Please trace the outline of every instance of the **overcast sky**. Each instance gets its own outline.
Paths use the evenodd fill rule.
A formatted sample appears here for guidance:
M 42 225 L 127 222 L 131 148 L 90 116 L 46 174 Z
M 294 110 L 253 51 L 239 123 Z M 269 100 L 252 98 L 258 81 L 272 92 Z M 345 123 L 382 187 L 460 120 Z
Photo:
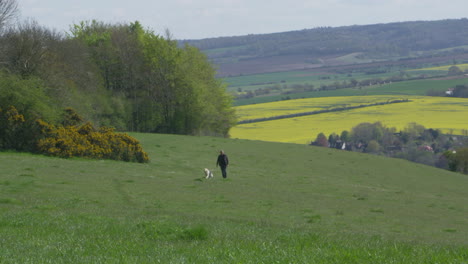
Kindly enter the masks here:
M 310 1 L 300 0 L 17 0 L 20 6 L 22 19 L 33 18 L 42 25 L 62 31 L 67 31 L 71 25 L 80 21 L 94 19 L 106 22 L 132 22 L 137 20 L 141 22 L 145 28 L 149 28 L 161 35 L 167 27 L 175 39 L 198 39 L 212 37 L 281 32 L 327 26 L 363 25 L 369 24 L 421 20 L 435 20 L 468 17 L 468 0 L 314 0 Z

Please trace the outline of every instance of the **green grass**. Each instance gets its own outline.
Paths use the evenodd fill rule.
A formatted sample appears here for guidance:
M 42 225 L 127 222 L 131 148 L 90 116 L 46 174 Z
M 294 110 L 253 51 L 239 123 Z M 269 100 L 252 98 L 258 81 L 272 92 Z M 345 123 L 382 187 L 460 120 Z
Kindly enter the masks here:
M 350 74 L 328 73 L 324 67 L 323 72 L 303 71 L 291 71 L 268 73 L 250 75 L 222 78 L 229 86 L 227 91 L 234 92 L 240 87 L 244 91 L 254 90 L 265 87 L 270 87 L 277 84 L 281 86 L 285 84 L 289 86 L 296 84 L 311 84 L 318 88 L 322 85 L 328 85 L 337 82 L 349 81 L 351 79 L 362 80 L 367 79 L 380 78 L 384 79 L 391 76 L 398 75 L 399 71 L 377 74 L 371 74 L 371 75 L 360 72 Z M 330 79 L 322 79 L 327 76 Z
M 440 91 L 444 91 L 451 87 L 455 87 L 457 85 L 464 85 L 468 84 L 468 78 L 460 78 L 462 79 L 440 80 L 417 80 L 398 82 L 380 85 L 358 88 L 351 88 L 325 91 L 321 91 L 297 93 L 286 95 L 278 95 L 255 97 L 247 99 L 242 99 L 234 101 L 234 106 L 263 103 L 283 100 L 284 97 L 289 96 L 290 99 L 311 98 L 345 96 L 383 95 L 422 95 L 422 96 L 426 95 L 428 91 L 435 90 Z
M 0 263 L 466 263 L 468 259 L 468 198 L 466 194 L 467 176 L 395 159 L 300 145 L 204 137 L 139 134 L 131 134 L 140 140 L 152 160 L 149 164 L 53 158 L 28 154 L 0 153 Z M 218 149 L 225 149 L 232 163 L 228 169 L 228 179 L 222 179 L 214 165 Z M 214 170 L 215 178 L 210 181 L 203 178 L 204 167 Z
M 267 87 L 271 87 L 275 85 L 287 85 L 291 88 L 294 84 L 303 84 L 314 85 L 314 87 L 318 88 L 322 85 L 329 85 L 338 82 L 349 81 L 353 79 L 360 81 L 379 78 L 384 79 L 394 76 L 398 76 L 402 71 L 414 77 L 424 74 L 430 76 L 445 76 L 447 71 L 428 70 L 415 68 L 416 69 L 395 66 L 393 67 L 382 67 L 382 70 L 387 72 L 375 74 L 368 74 L 364 71 L 370 71 L 370 69 L 358 69 L 353 72 L 350 68 L 347 73 L 342 73 L 330 72 L 327 67 L 312 70 L 298 70 L 278 72 L 244 75 L 232 77 L 226 77 L 222 79 L 228 86 L 228 91 L 234 93 L 240 88 L 245 92 Z M 352 58 L 356 54 L 351 54 L 342 58 Z

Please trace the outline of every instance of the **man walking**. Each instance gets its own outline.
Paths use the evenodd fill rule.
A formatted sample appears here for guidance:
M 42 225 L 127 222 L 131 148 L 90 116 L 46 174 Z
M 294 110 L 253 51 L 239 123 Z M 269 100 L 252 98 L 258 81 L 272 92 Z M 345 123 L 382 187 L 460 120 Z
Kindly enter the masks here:
M 226 169 L 229 163 L 229 161 L 227 155 L 223 152 L 225 151 L 221 150 L 219 156 L 218 155 L 216 166 L 220 166 L 223 178 L 227 178 L 227 174 Z

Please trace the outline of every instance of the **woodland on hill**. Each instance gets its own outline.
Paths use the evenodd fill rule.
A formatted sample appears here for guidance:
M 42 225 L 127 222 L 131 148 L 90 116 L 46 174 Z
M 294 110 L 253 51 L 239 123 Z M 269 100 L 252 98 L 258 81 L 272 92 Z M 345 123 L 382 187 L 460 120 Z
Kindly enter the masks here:
M 324 60 L 350 54 L 356 54 L 357 58 L 364 60 L 394 59 L 437 56 L 451 54 L 468 53 L 468 47 L 463 47 L 468 45 L 468 18 L 433 21 L 420 21 L 367 25 L 358 25 L 338 27 L 323 27 L 278 33 L 212 38 L 197 40 L 185 40 L 180 43 L 188 43 L 199 48 L 208 54 L 210 58 L 224 70 L 224 75 L 235 75 L 237 71 L 229 71 L 230 67 L 225 66 L 247 61 L 251 62 L 267 58 L 269 63 L 284 62 L 291 60 L 295 63 L 302 63 L 306 65 L 320 64 Z
M 148 29 L 138 22 L 110 24 L 97 21 L 86 21 L 70 26 L 70 30 L 66 35 L 43 26 L 32 20 L 17 21 L 19 11 L 15 0 L 0 0 L 0 108 L 6 109 L 13 105 L 26 119 L 40 118 L 53 124 L 63 122 L 63 109 L 70 108 L 98 126 L 109 126 L 121 131 L 156 132 L 178 134 L 227 136 L 230 127 L 235 124 L 234 112 L 231 106 L 231 98 L 226 92 L 224 84 L 215 78 L 215 70 L 205 55 L 196 48 L 189 45 L 179 46 L 167 31 L 165 36 L 161 36 Z

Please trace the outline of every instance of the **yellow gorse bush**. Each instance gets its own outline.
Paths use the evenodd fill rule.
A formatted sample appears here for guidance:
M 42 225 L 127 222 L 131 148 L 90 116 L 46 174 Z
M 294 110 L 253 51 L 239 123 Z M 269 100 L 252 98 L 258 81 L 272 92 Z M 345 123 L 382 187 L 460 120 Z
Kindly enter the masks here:
M 66 158 L 75 157 L 83 157 L 101 159 L 108 159 L 137 162 L 148 162 L 149 160 L 147 153 L 143 151 L 142 147 L 137 140 L 126 134 L 120 133 L 115 133 L 112 128 L 104 127 L 97 130 L 89 122 L 79 126 L 55 126 L 47 123 L 39 119 L 37 122 L 41 129 L 42 138 L 38 140 L 37 145 L 38 151 L 44 154 Z
M 40 119 L 34 120 L 25 120 L 25 118 L 13 105 L 5 109 L 0 109 L 0 149 L 14 149 L 22 151 L 33 151 L 48 155 L 67 158 L 74 157 L 83 157 L 101 159 L 109 159 L 136 162 L 149 162 L 148 154 L 144 151 L 137 140 L 124 133 L 115 133 L 113 128 L 103 127 L 96 130 L 90 122 L 79 125 L 82 120 L 80 116 L 72 109 L 65 109 L 65 117 L 62 125 L 52 125 Z

